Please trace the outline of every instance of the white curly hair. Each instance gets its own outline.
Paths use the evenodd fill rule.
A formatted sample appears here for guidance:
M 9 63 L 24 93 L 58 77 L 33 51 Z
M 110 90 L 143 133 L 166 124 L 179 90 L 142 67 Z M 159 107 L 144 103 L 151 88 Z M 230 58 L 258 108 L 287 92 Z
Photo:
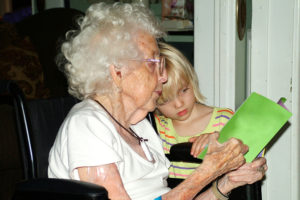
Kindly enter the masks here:
M 124 4 L 120 3 L 106 4 L 102 2 L 91 5 L 87 10 L 85 16 L 78 18 L 79 30 L 69 30 L 66 35 L 66 41 L 62 44 L 61 51 L 65 61 L 64 64 L 60 58 L 58 64 L 60 63 L 68 80 L 68 90 L 71 95 L 79 99 L 83 99 L 88 98 L 96 94 L 100 95 L 112 93 L 115 89 L 113 86 L 111 77 L 109 71 L 109 66 L 113 64 L 122 68 L 122 60 L 127 59 L 132 59 L 136 58 L 140 55 L 136 44 L 133 40 L 134 34 L 140 30 L 150 34 L 157 38 L 164 36 L 165 34 L 158 21 L 148 9 L 141 4 Z

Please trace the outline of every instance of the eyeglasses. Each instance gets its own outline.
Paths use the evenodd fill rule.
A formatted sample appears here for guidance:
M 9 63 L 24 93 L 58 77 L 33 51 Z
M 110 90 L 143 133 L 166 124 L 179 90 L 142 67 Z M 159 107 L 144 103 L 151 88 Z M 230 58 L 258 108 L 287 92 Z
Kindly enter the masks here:
M 163 76 L 165 69 L 165 57 L 162 56 L 161 55 L 159 59 L 131 59 L 132 60 L 140 61 L 142 62 L 146 62 L 147 65 L 151 72 L 154 72 L 157 67 L 158 69 L 159 75 L 162 76 Z

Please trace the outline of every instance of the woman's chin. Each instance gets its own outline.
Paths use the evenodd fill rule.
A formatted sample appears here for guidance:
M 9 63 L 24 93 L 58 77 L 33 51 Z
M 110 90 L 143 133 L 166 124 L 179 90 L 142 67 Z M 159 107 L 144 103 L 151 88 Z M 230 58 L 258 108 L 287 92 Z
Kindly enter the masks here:
M 148 103 L 147 108 L 146 106 L 147 113 L 150 112 L 154 111 L 156 107 L 156 99 Z

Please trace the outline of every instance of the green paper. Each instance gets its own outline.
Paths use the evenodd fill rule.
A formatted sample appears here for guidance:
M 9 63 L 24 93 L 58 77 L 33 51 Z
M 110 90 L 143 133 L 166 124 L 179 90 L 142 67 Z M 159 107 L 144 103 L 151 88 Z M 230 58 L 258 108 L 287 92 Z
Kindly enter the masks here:
M 256 93 L 252 93 L 240 107 L 232 117 L 223 128 L 220 132 L 220 136 L 218 140 L 221 143 L 225 142 L 229 139 L 233 137 L 242 140 L 245 144 L 249 146 L 249 151 L 245 155 L 246 162 L 252 162 L 257 156 L 265 147 L 288 120 L 292 114 L 281 106 L 267 98 L 263 96 Z M 207 150 L 205 150 L 197 157 L 203 159 L 205 154 Z

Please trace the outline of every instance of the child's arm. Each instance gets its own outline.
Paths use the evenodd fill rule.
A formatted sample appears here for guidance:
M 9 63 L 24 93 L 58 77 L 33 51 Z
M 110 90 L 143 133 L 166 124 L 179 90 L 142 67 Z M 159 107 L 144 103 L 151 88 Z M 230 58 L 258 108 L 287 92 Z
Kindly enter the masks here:
M 198 136 L 190 138 L 189 141 L 193 143 L 190 154 L 194 157 L 196 158 L 207 146 L 209 141 L 208 140 L 209 136 L 213 134 L 217 135 L 214 137 L 218 138 L 219 137 L 219 133 L 217 132 L 212 132 L 214 133 L 210 133 L 202 134 Z

